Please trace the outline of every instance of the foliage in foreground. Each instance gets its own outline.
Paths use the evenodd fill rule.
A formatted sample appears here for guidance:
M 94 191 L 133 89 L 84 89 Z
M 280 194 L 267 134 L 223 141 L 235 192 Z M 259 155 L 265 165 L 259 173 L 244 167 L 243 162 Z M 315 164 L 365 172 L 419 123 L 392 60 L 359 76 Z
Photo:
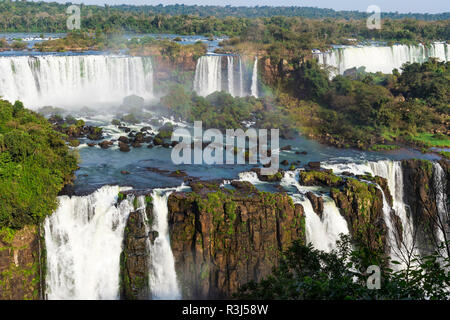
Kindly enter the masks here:
M 8 228 L 19 229 L 25 225 L 40 222 L 57 207 L 57 195 L 64 185 L 71 182 L 73 172 L 77 167 L 77 161 L 74 155 L 70 154 L 68 148 L 59 133 L 53 130 L 51 126 L 45 118 L 24 108 L 21 102 L 17 101 L 13 105 L 4 100 L 0 100 L 0 228 Z
M 450 285 L 450 275 L 445 269 L 450 267 L 450 259 L 443 259 L 437 254 L 423 257 L 414 261 L 417 265 L 401 271 L 394 271 L 387 267 L 388 260 L 362 249 L 352 249 L 352 245 L 348 236 L 343 236 L 337 244 L 337 249 L 329 253 L 314 249 L 309 245 L 304 245 L 298 241 L 293 243 L 291 247 L 286 251 L 271 275 L 259 282 L 250 282 L 241 287 L 235 297 L 239 299 L 275 299 L 316 300 L 342 300 L 347 299 L 356 300 L 375 299 L 379 300 L 394 299 L 411 299 L 415 300 L 428 299 L 435 300 L 450 299 L 450 293 L 448 289 Z M 370 275 L 365 273 L 369 265 L 379 265 L 381 269 L 381 281 L 380 289 L 368 289 L 367 280 Z

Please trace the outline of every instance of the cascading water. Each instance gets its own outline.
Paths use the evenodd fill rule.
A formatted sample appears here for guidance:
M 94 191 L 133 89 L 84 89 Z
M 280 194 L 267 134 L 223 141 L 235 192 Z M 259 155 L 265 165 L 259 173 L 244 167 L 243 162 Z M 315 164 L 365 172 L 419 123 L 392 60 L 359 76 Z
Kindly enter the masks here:
M 258 98 L 258 81 L 257 58 L 255 58 L 255 62 L 253 66 L 253 72 L 251 78 L 251 84 L 249 75 L 245 77 L 244 65 L 240 56 L 238 68 L 234 66 L 235 57 L 230 55 L 226 56 L 227 60 L 226 77 L 221 75 L 223 74 L 222 65 L 222 61 L 223 55 L 207 55 L 202 57 L 198 60 L 195 72 L 193 87 L 197 94 L 201 96 L 206 96 L 217 91 L 225 91 L 229 93 L 233 96 L 243 97 L 250 94 Z
M 388 187 L 392 195 L 393 201 L 392 208 L 388 205 L 383 192 L 384 201 L 383 204 L 384 217 L 388 228 L 388 233 L 389 245 L 391 249 L 391 258 L 403 264 L 406 262 L 408 254 L 418 254 L 417 244 L 415 242 L 413 220 L 407 215 L 407 205 L 404 201 L 403 175 L 401 163 L 397 161 L 386 160 L 377 162 L 338 164 L 323 164 L 323 168 L 333 169 L 334 174 L 340 174 L 346 171 L 356 175 L 361 175 L 369 173 L 374 176 L 378 176 L 387 179 Z M 396 230 L 394 230 L 395 223 L 392 219 L 391 214 L 391 208 L 396 214 L 400 219 L 402 226 L 402 241 L 397 241 Z
M 228 85 L 228 91 L 233 97 L 235 96 L 234 89 L 234 61 L 233 56 L 227 56 L 227 67 Z
M 221 91 L 222 74 L 221 65 L 221 60 L 222 56 L 218 55 L 208 55 L 200 57 L 197 63 L 194 80 L 194 90 L 201 96 L 206 96 L 212 93 L 217 91 Z
M 286 171 L 280 184 L 289 189 L 294 189 L 291 196 L 294 202 L 302 205 L 304 209 L 305 215 L 306 242 L 312 244 L 314 248 L 328 252 L 336 248 L 336 241 L 339 240 L 341 234 L 349 234 L 348 226 L 346 221 L 337 208 L 333 199 L 328 196 L 323 196 L 324 200 L 324 208 L 322 217 L 319 217 L 316 212 L 314 212 L 311 202 L 305 195 L 307 192 L 312 190 L 312 188 L 301 186 L 298 182 L 297 172 L 291 171 Z
M 151 267 L 149 277 L 150 289 L 154 299 L 181 299 L 181 294 L 177 282 L 174 259 L 170 245 L 168 225 L 168 206 L 167 204 L 168 198 L 173 189 L 155 189 L 152 194 L 153 202 L 154 225 L 150 227 L 152 230 L 158 232 L 158 236 L 150 247 Z
M 440 164 L 436 162 L 433 165 L 433 185 L 436 195 L 436 205 L 439 215 L 439 219 L 437 233 L 438 240 L 442 242 L 448 241 L 450 237 L 450 228 L 446 222 L 450 220 L 449 211 L 447 207 L 446 177 L 445 173 L 443 169 Z M 444 256 L 448 256 L 446 252 L 444 252 Z
M 28 107 L 32 108 L 50 105 L 61 107 L 81 107 L 101 104 L 120 105 L 124 97 L 134 94 L 147 99 L 153 98 L 153 71 L 150 58 L 97 55 L 62 56 L 46 55 L 37 57 L 27 56 L 0 57 L 0 96 L 11 101 L 20 100 Z
M 259 58 L 255 57 L 252 76 L 251 91 L 251 95 L 257 98 L 258 98 L 258 67 L 257 65 L 258 59 Z
M 48 299 L 119 299 L 119 291 L 120 256 L 122 249 L 124 230 L 129 213 L 133 210 L 133 199 L 125 199 L 116 207 L 118 193 L 122 189 L 116 186 L 104 186 L 90 195 L 81 197 L 75 196 L 71 197 L 65 196 L 58 197 L 59 207 L 51 216 L 47 218 L 44 225 L 47 260 L 47 268 L 46 283 Z
M 381 72 L 390 74 L 394 68 L 400 69 L 403 64 L 407 62 L 417 62 L 421 63 L 427 60 L 431 57 L 435 57 L 442 61 L 450 61 L 450 45 L 445 43 L 434 43 L 428 46 L 420 44 L 415 46 L 411 45 L 375 46 L 367 46 L 351 47 L 335 48 L 328 52 L 314 54 L 318 59 L 319 63 L 336 68 L 336 72 L 332 72 L 332 76 L 339 74 L 343 74 L 345 70 L 356 67 L 357 68 L 364 66 L 367 72 Z
M 244 96 L 244 88 L 243 71 L 242 59 L 240 56 L 239 61 L 239 87 L 240 91 L 239 96 L 242 97 Z
M 240 181 L 245 181 L 249 182 L 253 184 L 257 184 L 262 183 L 259 179 L 257 174 L 254 172 L 249 171 L 247 172 L 242 172 L 238 174 L 239 180 Z

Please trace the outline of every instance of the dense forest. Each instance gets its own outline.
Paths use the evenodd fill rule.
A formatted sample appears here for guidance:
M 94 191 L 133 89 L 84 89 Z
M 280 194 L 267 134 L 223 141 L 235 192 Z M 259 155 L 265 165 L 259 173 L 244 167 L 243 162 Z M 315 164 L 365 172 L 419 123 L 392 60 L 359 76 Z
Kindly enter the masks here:
M 167 6 L 91 6 L 81 5 L 81 27 L 83 31 L 154 33 L 170 33 L 186 35 L 194 34 L 254 37 L 267 38 L 268 33 L 275 38 L 280 34 L 286 40 L 293 40 L 301 36 L 305 43 L 313 38 L 317 41 L 329 43 L 339 42 L 346 38 L 387 40 L 428 41 L 440 39 L 449 39 L 449 14 L 429 15 L 420 15 L 412 14 L 404 15 L 389 13 L 383 14 L 383 31 L 367 29 L 366 24 L 367 13 L 334 11 L 326 9 L 291 7 L 256 7 L 252 8 L 205 6 L 185 6 L 181 5 Z M 66 32 L 67 5 L 54 3 L 38 2 L 4 1 L 0 3 L 0 30 L 8 32 Z M 290 29 L 290 34 L 284 31 Z
M 12 104 L 4 100 L 0 100 L 0 236 L 5 236 L 5 233 L 9 233 L 26 225 L 42 222 L 45 217 L 53 212 L 57 206 L 57 195 L 66 184 L 70 183 L 73 178 L 72 174 L 77 168 L 77 159 L 75 155 L 71 154 L 61 134 L 53 130 L 47 119 L 23 107 L 22 103 L 18 101 Z

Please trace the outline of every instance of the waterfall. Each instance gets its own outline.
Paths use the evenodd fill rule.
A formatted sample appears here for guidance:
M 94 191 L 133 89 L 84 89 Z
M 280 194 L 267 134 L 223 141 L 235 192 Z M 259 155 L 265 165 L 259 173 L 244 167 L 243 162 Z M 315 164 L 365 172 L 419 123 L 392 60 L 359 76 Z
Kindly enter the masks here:
M 383 209 L 385 221 L 388 228 L 388 235 L 389 245 L 391 249 L 391 258 L 403 264 L 404 257 L 409 253 L 418 254 L 414 238 L 414 227 L 412 219 L 407 215 L 407 205 L 404 201 L 403 170 L 402 172 L 401 162 L 395 161 L 385 160 L 383 161 L 362 163 L 360 164 L 355 163 L 339 164 L 323 164 L 323 168 L 333 169 L 334 174 L 340 174 L 346 171 L 356 175 L 361 175 L 369 173 L 375 176 L 379 176 L 386 179 L 393 199 L 393 206 L 391 208 L 385 199 L 383 199 Z M 396 222 L 392 220 L 391 213 L 391 209 L 395 211 L 396 215 L 400 218 L 403 230 L 401 243 L 397 243 L 395 235 L 397 231 L 394 228 Z M 385 197 L 384 192 L 382 197 Z
M 120 256 L 122 249 L 124 230 L 129 213 L 133 210 L 132 199 L 126 199 L 116 206 L 118 193 L 121 189 L 116 186 L 104 186 L 88 196 L 58 197 L 59 207 L 51 216 L 47 217 L 44 224 L 47 259 L 47 269 L 46 282 L 48 299 L 119 299 L 119 291 Z
M 258 98 L 258 72 L 257 65 L 258 59 L 259 58 L 255 57 L 252 76 L 251 91 L 251 95 L 257 98 Z
M 249 182 L 253 184 L 257 184 L 261 183 L 261 182 L 258 177 L 257 173 L 250 171 L 246 172 L 242 172 L 238 174 L 239 180 L 240 181 L 245 181 Z
M 322 217 L 319 217 L 316 212 L 314 212 L 311 202 L 305 195 L 308 191 L 312 191 L 315 187 L 309 187 L 301 186 L 298 182 L 298 171 L 286 171 L 280 185 L 294 190 L 291 196 L 294 202 L 302 205 L 305 213 L 305 224 L 306 242 L 312 244 L 314 248 L 328 252 L 336 248 L 336 241 L 339 240 L 341 234 L 349 235 L 349 230 L 345 219 L 340 213 L 333 199 L 328 196 L 323 195 L 324 203 L 324 208 Z
M 446 175 L 443 169 L 440 164 L 436 162 L 433 165 L 433 185 L 436 195 L 436 204 L 439 216 L 439 222 L 440 228 L 438 225 L 437 236 L 439 241 L 444 242 L 449 239 L 450 233 L 450 229 L 446 222 L 450 220 L 447 204 L 446 179 Z M 446 252 L 444 256 L 447 256 Z
M 35 57 L 29 56 L 0 57 L 0 96 L 12 102 L 19 99 L 28 107 L 34 108 L 49 105 L 61 107 L 69 107 L 98 106 L 98 104 L 120 105 L 125 97 L 133 94 L 148 99 L 153 98 L 153 71 L 150 58 L 117 56 L 94 55 L 61 56 L 45 55 Z
M 234 89 L 234 61 L 233 56 L 227 56 L 227 67 L 228 85 L 228 91 L 233 97 L 235 96 Z
M 177 282 L 174 259 L 170 245 L 168 225 L 168 198 L 173 189 L 155 189 L 152 194 L 153 202 L 154 223 L 151 230 L 158 232 L 158 236 L 150 247 L 150 256 L 152 261 L 149 278 L 150 287 L 152 294 L 155 299 L 181 299 L 181 294 Z
M 242 97 L 244 96 L 244 87 L 243 74 L 243 70 L 242 59 L 240 56 L 239 61 L 239 80 L 240 92 L 239 96 Z
M 238 70 L 235 70 L 234 61 L 234 56 L 228 55 L 227 59 L 226 78 L 222 76 L 222 58 L 225 56 L 217 55 L 207 55 L 201 57 L 198 61 L 196 67 L 193 86 L 194 91 L 201 96 L 207 96 L 218 91 L 225 91 L 229 93 L 234 97 L 237 96 L 242 97 L 246 96 L 250 92 L 253 96 L 258 97 L 258 81 L 257 58 L 256 56 L 251 77 L 251 84 L 249 74 L 246 76 L 243 62 L 240 56 Z M 250 88 L 250 91 L 244 88 Z
M 201 96 L 206 96 L 212 93 L 217 91 L 221 91 L 222 72 L 221 67 L 221 60 L 222 56 L 218 55 L 207 55 L 203 56 L 198 60 L 195 72 L 194 83 L 194 90 Z
M 415 45 L 372 46 L 366 46 L 335 48 L 328 52 L 314 54 L 320 63 L 326 65 L 336 68 L 336 72 L 332 72 L 332 76 L 339 74 L 343 74 L 345 70 L 353 68 L 365 67 L 366 72 L 380 72 L 390 74 L 394 68 L 400 69 L 403 64 L 408 62 L 412 63 L 416 62 L 423 63 L 431 57 L 435 57 L 442 61 L 450 61 L 449 44 L 437 42 L 425 47 L 423 44 Z

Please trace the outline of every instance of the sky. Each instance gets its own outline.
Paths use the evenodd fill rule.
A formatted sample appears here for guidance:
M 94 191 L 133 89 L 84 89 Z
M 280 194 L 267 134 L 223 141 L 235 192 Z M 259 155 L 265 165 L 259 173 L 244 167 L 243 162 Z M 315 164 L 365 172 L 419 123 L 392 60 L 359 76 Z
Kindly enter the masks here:
M 365 11 L 371 5 L 376 5 L 381 8 L 381 12 L 393 12 L 397 11 L 401 13 L 407 13 L 411 12 L 418 13 L 435 13 L 450 12 L 450 0 L 276 0 L 220 0 L 70 0 L 73 3 L 80 3 L 102 5 L 106 3 L 111 5 L 116 4 L 155 5 L 160 4 L 184 4 L 191 5 L 195 4 L 200 5 L 217 5 L 248 6 L 264 5 L 289 6 L 304 6 L 324 8 L 331 8 L 337 10 L 350 10 Z M 44 0 L 48 2 L 56 2 L 65 3 L 70 1 L 68 0 Z

